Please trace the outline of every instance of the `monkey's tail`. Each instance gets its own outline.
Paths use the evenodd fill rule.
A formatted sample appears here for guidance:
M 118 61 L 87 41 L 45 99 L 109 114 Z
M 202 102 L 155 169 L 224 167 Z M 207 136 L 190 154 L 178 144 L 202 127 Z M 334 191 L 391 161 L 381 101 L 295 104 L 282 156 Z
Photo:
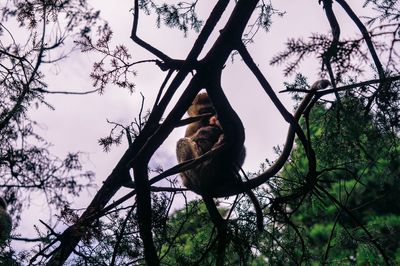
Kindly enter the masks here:
M 252 202 L 253 203 L 256 214 L 256 222 L 258 230 L 261 232 L 263 231 L 264 224 L 263 223 L 263 214 L 261 206 L 258 199 L 253 192 L 253 191 L 250 190 L 246 192 Z

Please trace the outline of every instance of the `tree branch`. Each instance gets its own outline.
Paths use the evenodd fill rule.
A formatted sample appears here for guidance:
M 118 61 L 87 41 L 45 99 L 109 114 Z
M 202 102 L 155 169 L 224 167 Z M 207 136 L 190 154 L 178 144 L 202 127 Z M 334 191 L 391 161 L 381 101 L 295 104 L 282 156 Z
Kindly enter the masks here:
M 384 79 L 386 75 L 385 74 L 384 70 L 375 49 L 369 33 L 365 26 L 347 3 L 345 0 L 336 0 L 336 1 L 345 11 L 348 15 L 353 21 L 359 29 L 366 43 L 371 54 L 373 60 L 378 72 L 379 76 L 380 79 Z

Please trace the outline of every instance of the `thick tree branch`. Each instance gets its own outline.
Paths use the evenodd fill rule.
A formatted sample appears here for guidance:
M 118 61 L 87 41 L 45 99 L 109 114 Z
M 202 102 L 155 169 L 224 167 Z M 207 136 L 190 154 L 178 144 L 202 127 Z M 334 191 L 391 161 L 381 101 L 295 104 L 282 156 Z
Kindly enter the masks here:
M 345 0 L 336 0 L 336 1 L 345 11 L 353 21 L 359 29 L 367 45 L 373 60 L 378 72 L 379 76 L 380 79 L 384 79 L 386 75 L 382 65 L 378 56 L 375 49 L 369 33 L 365 26 L 347 3 Z
M 171 82 L 165 94 L 158 105 L 157 109 L 153 110 L 149 118 L 149 121 L 155 121 L 159 122 L 166 108 L 170 102 L 176 91 L 186 77 L 189 72 L 198 67 L 197 59 L 209 37 L 220 19 L 226 7 L 230 0 L 222 0 L 217 2 L 199 35 L 194 44 L 193 47 L 189 53 L 174 79 Z
M 307 138 L 296 120 L 284 106 L 279 99 L 273 90 L 271 86 L 267 80 L 257 66 L 248 52 L 244 44 L 240 44 L 238 48 L 239 53 L 243 59 L 246 64 L 256 77 L 267 94 L 283 117 L 294 129 L 300 140 L 302 144 L 305 149 L 308 159 L 309 163 L 309 171 L 314 172 L 316 167 L 315 154 L 308 142 Z
M 131 33 L 131 39 L 137 44 L 143 48 L 156 56 L 165 62 L 171 62 L 172 60 L 171 58 L 156 48 L 144 41 L 140 38 L 137 36 L 137 32 L 139 17 L 139 1 L 135 0 L 134 5 L 133 19 L 133 23 Z
M 152 233 L 152 212 L 151 201 L 150 186 L 148 176 L 148 162 L 140 160 L 133 166 L 137 196 L 137 214 L 139 227 L 139 231 L 141 238 L 143 242 L 144 250 L 144 255 L 147 265 L 156 266 L 160 264 L 159 259 L 154 243 Z

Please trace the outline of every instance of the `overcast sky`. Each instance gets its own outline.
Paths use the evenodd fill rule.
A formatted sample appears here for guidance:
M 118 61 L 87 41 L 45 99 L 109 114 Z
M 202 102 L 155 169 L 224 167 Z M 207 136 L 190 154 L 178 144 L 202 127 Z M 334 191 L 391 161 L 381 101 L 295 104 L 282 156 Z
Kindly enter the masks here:
M 127 125 L 138 115 L 141 100 L 140 91 L 146 97 L 145 110 L 152 106 L 158 89 L 165 76 L 153 63 L 137 67 L 138 75 L 134 80 L 136 84 L 136 92 L 131 95 L 125 90 L 111 86 L 106 87 L 104 95 L 95 94 L 83 96 L 50 95 L 45 98 L 57 109 L 52 111 L 43 106 L 31 112 L 32 117 L 39 123 L 41 129 L 39 133 L 54 145 L 52 151 L 61 157 L 72 151 L 81 151 L 85 153 L 84 161 L 86 169 L 95 171 L 98 185 L 108 176 L 127 147 L 126 141 L 106 154 L 98 144 L 98 139 L 109 134 L 111 126 L 107 124 L 106 119 Z M 280 116 L 256 80 L 237 56 L 235 62 L 228 62 L 223 75 L 223 86 L 228 97 L 242 119 L 246 130 L 246 140 L 247 156 L 244 166 L 245 171 L 254 171 L 267 158 L 274 160 L 273 146 L 284 144 L 288 125 Z M 329 26 L 321 7 L 317 1 L 304 1 L 281 0 L 272 2 L 276 8 L 287 13 L 282 17 L 275 17 L 270 33 L 260 31 L 248 47 L 254 59 L 276 92 L 283 89 L 283 81 L 292 81 L 294 77 L 283 77 L 282 67 L 270 66 L 269 62 L 273 56 L 284 49 L 284 45 L 288 38 L 299 37 L 307 37 L 314 32 L 327 33 Z M 49 90 L 85 91 L 93 89 L 89 74 L 97 55 L 87 53 L 75 53 L 63 62 L 45 69 Z M 101 16 L 108 21 L 114 33 L 112 41 L 116 44 L 125 44 L 137 60 L 155 58 L 129 40 L 132 21 L 132 15 L 130 11 L 133 1 L 121 0 L 115 2 L 103 0 L 89 1 L 93 7 L 101 10 Z M 172 30 L 163 26 L 157 30 L 154 17 L 147 17 L 142 13 L 139 23 L 139 36 L 173 58 L 184 59 L 198 34 L 190 32 L 187 38 L 177 30 Z M 166 169 L 175 164 L 175 143 L 183 134 L 183 129 L 176 129 L 153 158 L 152 162 L 160 164 Z M 308 75 L 310 84 L 317 79 L 320 63 L 311 58 L 302 64 L 298 71 Z M 339 23 L 349 26 L 342 29 L 342 36 L 353 34 L 356 30 L 350 21 L 342 12 L 337 12 Z M 211 10 L 213 1 L 199 1 L 199 11 L 205 20 Z M 90 195 L 85 195 L 75 202 L 75 207 L 84 208 L 96 192 L 94 189 Z M 293 103 L 288 95 L 278 94 L 289 110 L 293 112 Z M 233 0 L 212 39 L 216 38 L 219 31 L 223 26 L 227 16 L 234 5 Z M 347 2 L 358 12 L 362 1 L 352 0 Z M 212 41 L 206 46 L 205 51 L 211 46 Z

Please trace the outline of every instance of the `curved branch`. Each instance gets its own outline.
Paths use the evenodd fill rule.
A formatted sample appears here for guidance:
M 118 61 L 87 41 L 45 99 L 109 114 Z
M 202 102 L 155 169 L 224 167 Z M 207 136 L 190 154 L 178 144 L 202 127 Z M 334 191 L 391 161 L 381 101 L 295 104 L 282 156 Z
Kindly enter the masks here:
M 283 166 L 289 157 L 294 143 L 295 131 L 295 125 L 291 124 L 288 131 L 286 141 L 282 153 L 272 166 L 267 170 L 259 176 L 245 183 L 248 187 L 253 188 L 258 186 L 266 181 L 271 177 L 275 175 Z M 330 82 L 326 80 L 320 80 L 313 84 L 311 88 L 310 93 L 306 95 L 300 104 L 293 117 L 297 125 L 300 118 L 306 108 L 308 108 L 313 99 L 315 94 L 320 90 L 325 88 L 330 85 Z
M 133 41 L 145 49 L 159 58 L 165 62 L 169 62 L 173 60 L 168 56 L 156 48 L 144 41 L 140 38 L 137 36 L 137 32 L 139 16 L 139 5 L 138 0 L 135 0 L 134 5 L 133 19 L 133 23 L 131 32 L 131 36 L 130 36 Z
M 281 154 L 278 158 L 273 165 L 264 172 L 258 176 L 248 181 L 243 183 L 243 186 L 234 186 L 230 185 L 224 186 L 218 189 L 212 196 L 217 197 L 221 197 L 234 195 L 245 192 L 246 190 L 253 189 L 259 186 L 269 180 L 273 176 L 280 171 L 289 157 L 293 147 L 295 136 L 295 126 L 292 124 L 290 124 L 287 135 L 284 147 Z M 306 108 L 310 108 L 309 105 L 315 103 L 313 100 L 318 90 L 326 88 L 331 83 L 327 80 L 320 80 L 313 84 L 309 93 L 305 97 L 300 104 L 293 117 L 293 118 L 297 125 L 299 120 L 303 113 Z
M 218 120 L 219 120 L 224 131 L 224 137 L 225 141 L 232 150 L 232 154 L 239 154 L 243 148 L 244 143 L 245 139 L 245 134 L 244 127 L 241 120 L 235 111 L 230 104 L 226 96 L 223 91 L 221 84 L 222 69 L 219 69 L 211 76 L 206 88 L 208 94 L 218 115 Z

